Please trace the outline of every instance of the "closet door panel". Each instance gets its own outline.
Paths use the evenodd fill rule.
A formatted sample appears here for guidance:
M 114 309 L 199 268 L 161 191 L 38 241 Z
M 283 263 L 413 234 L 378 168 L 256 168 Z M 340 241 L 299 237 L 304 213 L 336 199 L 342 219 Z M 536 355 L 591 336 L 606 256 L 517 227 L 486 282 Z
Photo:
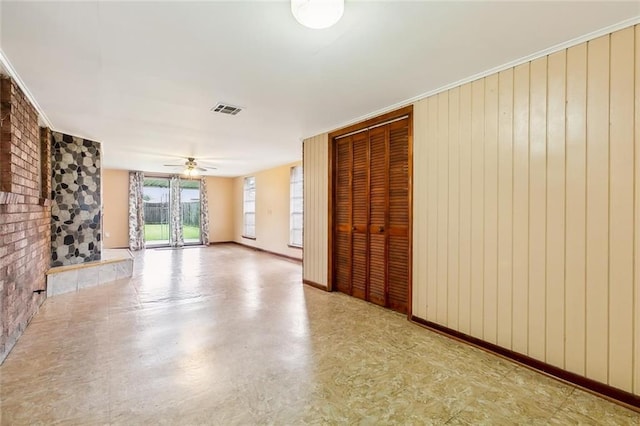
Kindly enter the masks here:
M 352 136 L 353 169 L 352 188 L 352 249 L 352 295 L 359 298 L 366 299 L 367 287 L 367 233 L 369 197 L 368 191 L 369 183 L 369 167 L 368 132 L 362 132 Z
M 387 256 L 385 230 L 388 205 L 388 181 L 387 170 L 388 126 L 383 126 L 369 131 L 370 155 L 370 190 L 369 253 L 370 272 L 369 277 L 369 301 L 383 306 L 387 306 L 387 290 L 385 285 L 387 281 L 386 260 Z
M 408 301 L 408 285 L 409 287 L 408 262 L 409 238 L 406 236 L 389 235 L 388 278 L 389 293 L 388 298 L 388 307 L 396 311 L 403 313 L 407 313 Z
M 351 191 L 352 153 L 351 138 L 347 137 L 336 142 L 336 156 L 335 160 L 336 166 L 335 213 L 335 232 L 334 236 L 335 240 L 334 254 L 335 262 L 335 283 L 338 290 L 351 295 L 351 268 L 352 260 L 351 237 Z
M 388 225 L 385 231 L 387 235 L 388 249 L 388 306 L 397 311 L 407 313 L 409 278 L 409 183 L 409 123 L 408 119 L 389 124 L 389 144 L 388 177 L 389 193 Z

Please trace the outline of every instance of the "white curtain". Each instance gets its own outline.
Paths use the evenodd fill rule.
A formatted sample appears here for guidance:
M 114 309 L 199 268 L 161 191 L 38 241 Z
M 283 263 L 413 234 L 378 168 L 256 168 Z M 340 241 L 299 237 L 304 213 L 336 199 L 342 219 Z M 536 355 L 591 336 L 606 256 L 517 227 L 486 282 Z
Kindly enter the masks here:
M 201 181 L 200 190 L 200 216 L 201 236 L 201 240 L 203 245 L 209 245 L 210 242 L 209 237 L 209 225 L 208 202 L 207 187 L 206 182 L 206 178 L 202 177 Z
M 144 211 L 143 198 L 144 176 L 143 172 L 130 172 L 129 177 L 129 248 L 132 250 L 139 250 L 144 249 L 145 244 L 144 237 Z
M 170 240 L 169 242 L 171 247 L 180 247 L 184 246 L 183 230 L 182 225 L 181 191 L 180 184 L 180 178 L 177 176 L 173 176 L 170 181 Z

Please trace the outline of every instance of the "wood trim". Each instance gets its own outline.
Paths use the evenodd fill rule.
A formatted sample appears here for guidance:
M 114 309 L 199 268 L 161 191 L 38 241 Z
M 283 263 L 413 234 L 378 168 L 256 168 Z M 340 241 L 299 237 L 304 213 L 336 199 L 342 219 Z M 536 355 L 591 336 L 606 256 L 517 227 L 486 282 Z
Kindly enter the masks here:
M 302 263 L 302 259 L 280 253 L 275 252 L 257 247 L 256 247 L 238 242 L 234 241 L 231 243 L 239 245 L 246 248 L 266 253 L 287 259 L 288 260 L 294 261 L 300 263 Z
M 371 226 L 371 142 L 370 144 L 371 137 L 370 130 L 367 128 L 366 151 L 366 159 L 367 169 L 366 185 L 367 189 L 366 193 L 367 205 L 368 206 L 366 215 L 367 219 L 366 227 L 364 232 L 365 238 L 365 250 L 370 254 L 372 242 L 370 224 Z M 384 289 L 385 305 L 388 304 L 388 261 L 385 265 Z M 371 256 L 367 255 L 365 262 L 365 276 L 370 278 L 371 272 Z M 387 190 L 385 194 L 386 199 L 385 214 L 385 228 L 388 228 L 388 221 L 387 219 L 389 207 L 388 202 L 389 196 Z M 370 285 L 365 286 L 365 300 L 370 302 Z M 384 251 L 385 259 L 388 255 L 388 237 L 385 236 L 385 244 Z M 388 149 L 385 150 L 385 161 L 386 169 L 388 172 Z
M 413 107 L 412 105 L 408 115 L 409 124 L 408 122 L 408 175 L 408 229 L 408 274 L 407 307 L 407 317 L 409 320 L 412 316 L 413 263 Z
M 303 280 L 303 284 L 305 284 L 318 289 L 329 292 L 329 289 L 325 286 L 323 285 L 310 280 L 304 279 Z
M 333 227 L 333 219 L 334 197 L 333 183 L 335 170 L 334 163 L 334 145 L 333 140 L 329 135 L 328 138 L 328 187 L 328 192 L 327 197 L 328 203 L 328 212 L 327 216 L 328 224 L 327 234 L 328 238 L 327 253 L 327 265 L 328 269 L 327 274 L 327 287 L 328 291 L 334 291 L 333 268 L 333 246 L 334 242 Z
M 415 316 L 411 316 L 410 321 L 442 335 L 449 337 L 461 342 L 474 346 L 515 362 L 519 364 L 542 373 L 558 380 L 578 386 L 587 391 L 622 405 L 635 411 L 640 412 L 640 396 L 630 393 L 562 369 L 513 351 L 457 331 L 449 328 Z
M 401 117 L 404 115 L 411 115 L 413 112 L 413 105 L 410 105 L 403 108 L 378 116 L 334 131 L 329 134 L 329 142 L 332 146 L 334 139 L 343 135 L 369 127 L 384 123 L 391 120 Z M 330 158 L 330 162 L 334 159 Z

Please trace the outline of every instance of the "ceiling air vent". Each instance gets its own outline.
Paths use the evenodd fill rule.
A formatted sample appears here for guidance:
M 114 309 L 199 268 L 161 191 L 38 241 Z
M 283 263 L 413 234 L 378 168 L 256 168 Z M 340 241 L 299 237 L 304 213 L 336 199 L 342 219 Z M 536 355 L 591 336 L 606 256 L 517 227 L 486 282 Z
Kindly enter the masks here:
M 211 111 L 224 114 L 232 115 L 236 115 L 243 109 L 240 107 L 234 106 L 222 103 L 219 103 L 211 109 Z

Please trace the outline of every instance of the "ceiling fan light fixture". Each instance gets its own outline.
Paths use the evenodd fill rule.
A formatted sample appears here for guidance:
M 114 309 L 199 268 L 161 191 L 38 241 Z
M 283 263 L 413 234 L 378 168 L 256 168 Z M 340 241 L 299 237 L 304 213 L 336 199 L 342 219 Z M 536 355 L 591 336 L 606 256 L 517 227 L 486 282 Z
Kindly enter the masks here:
M 330 27 L 338 22 L 341 18 L 344 12 L 344 0 L 291 0 L 291 6 L 292 14 L 299 23 L 311 29 L 324 29 Z

